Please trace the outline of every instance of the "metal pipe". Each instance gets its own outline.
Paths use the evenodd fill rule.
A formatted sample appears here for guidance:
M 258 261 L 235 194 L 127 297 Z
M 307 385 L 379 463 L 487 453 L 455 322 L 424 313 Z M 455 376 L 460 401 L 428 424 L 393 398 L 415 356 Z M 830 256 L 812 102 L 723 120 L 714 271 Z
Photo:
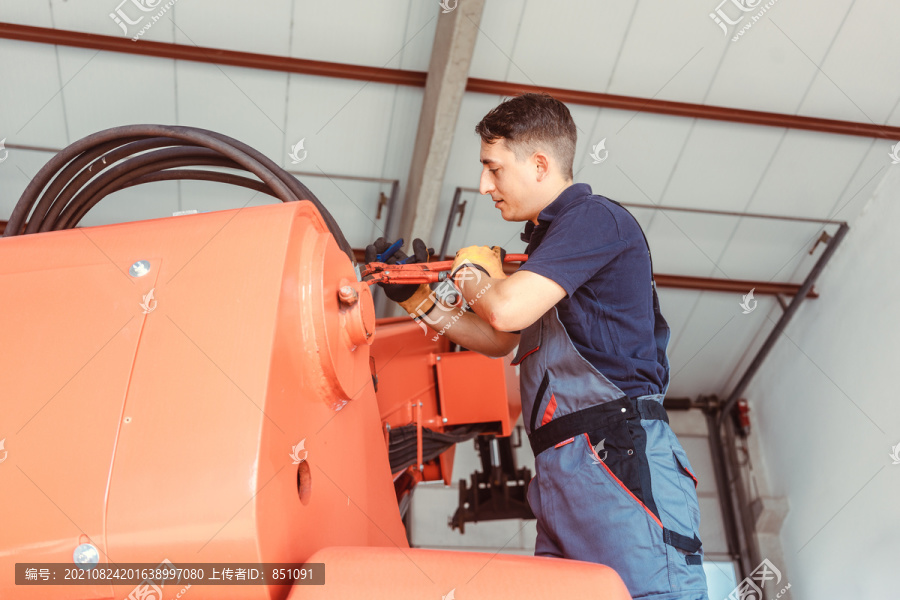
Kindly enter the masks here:
M 743 579 L 745 568 L 741 559 L 743 546 L 738 528 L 734 500 L 731 494 L 728 473 L 724 463 L 724 452 L 718 430 L 716 418 L 716 408 L 713 404 L 705 410 L 708 432 L 708 438 L 714 475 L 716 481 L 717 495 L 725 529 L 726 543 L 728 547 L 729 558 L 738 564 L 738 570 L 742 572 L 739 580 Z M 717 398 L 711 397 L 712 402 L 717 402 Z
M 452 225 L 458 206 L 462 188 L 456 187 L 450 209 L 444 234 L 442 241 L 438 259 L 443 261 L 446 254 L 447 248 L 449 243 L 450 233 L 452 229 Z
M 796 295 L 802 286 L 797 284 L 759 281 L 710 278 L 660 274 L 654 275 L 657 287 L 664 287 L 710 291 L 747 293 L 752 288 L 756 295 L 768 295 L 787 294 Z M 806 293 L 807 298 L 818 298 L 818 292 L 811 288 Z
M 807 295 L 815 282 L 849 230 L 847 223 L 843 223 L 839 228 L 814 266 L 767 338 L 740 380 L 723 405 L 716 421 L 720 426 L 768 355 L 780 335 L 799 308 L 802 301 Z
M 732 486 L 730 490 L 733 503 L 739 508 L 738 515 L 746 551 L 742 553 L 743 565 L 746 572 L 743 577 L 748 576 L 755 566 L 759 564 L 762 559 L 754 536 L 756 529 L 748 497 L 748 492 L 744 484 L 741 467 L 736 453 L 734 424 L 731 420 L 727 420 L 719 431 L 724 431 L 723 458 L 725 459 L 726 469 Z

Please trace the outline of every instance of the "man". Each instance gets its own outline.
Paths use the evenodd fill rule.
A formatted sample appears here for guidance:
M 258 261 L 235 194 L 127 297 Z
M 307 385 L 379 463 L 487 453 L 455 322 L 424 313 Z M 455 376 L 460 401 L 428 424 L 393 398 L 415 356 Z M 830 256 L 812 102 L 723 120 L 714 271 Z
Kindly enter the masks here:
M 612 200 L 592 194 L 587 184 L 573 184 L 572 168 L 576 141 L 575 125 L 565 104 L 545 94 L 525 94 L 500 103 L 475 128 L 481 139 L 481 194 L 490 194 L 504 221 L 525 221 L 528 260 L 508 278 L 502 271 L 502 249 L 476 245 L 458 251 L 451 276 L 473 311 L 464 313 L 436 304 L 428 286 L 397 286 L 388 293 L 411 313 L 465 348 L 498 358 L 519 347 L 513 363 L 520 365 L 522 414 L 535 456 L 535 474 L 526 493 L 537 520 L 536 554 L 602 563 L 617 570 L 634 598 L 706 600 L 695 476 L 682 447 L 670 429 L 662 401 L 670 380 L 666 349 L 670 330 L 659 310 L 648 246 L 638 223 L 628 211 Z M 424 244 L 415 240 L 416 260 L 428 260 Z M 381 240 L 368 252 L 382 251 L 387 241 Z

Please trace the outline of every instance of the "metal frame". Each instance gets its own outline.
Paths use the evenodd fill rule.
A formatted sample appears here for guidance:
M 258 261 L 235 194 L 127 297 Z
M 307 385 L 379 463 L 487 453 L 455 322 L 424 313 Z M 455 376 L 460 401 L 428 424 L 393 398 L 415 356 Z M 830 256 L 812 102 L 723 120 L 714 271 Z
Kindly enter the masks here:
M 653 274 L 657 287 L 664 287 L 718 292 L 745 293 L 749 289 L 755 289 L 756 295 L 774 295 L 784 307 L 783 294 L 796 295 L 801 290 L 801 284 L 746 280 L 728 279 L 662 274 Z M 672 206 L 660 206 L 630 203 L 620 203 L 623 207 L 684 212 L 746 218 L 779 220 L 799 222 L 816 223 L 827 225 L 845 225 L 845 221 L 756 213 L 744 213 Z M 480 194 L 480 190 L 475 188 L 460 186 L 455 189 L 448 215 L 439 253 L 439 259 L 446 257 L 454 221 L 457 216 L 463 191 Z M 808 298 L 818 298 L 818 292 L 810 285 L 804 295 Z

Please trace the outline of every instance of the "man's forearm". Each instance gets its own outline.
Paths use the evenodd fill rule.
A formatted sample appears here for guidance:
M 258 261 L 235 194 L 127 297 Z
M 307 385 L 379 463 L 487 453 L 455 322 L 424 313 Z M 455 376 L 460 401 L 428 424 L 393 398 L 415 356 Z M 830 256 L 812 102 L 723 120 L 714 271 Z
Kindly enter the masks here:
M 500 322 L 499 316 L 503 313 L 499 305 L 503 303 L 504 296 L 501 289 L 508 279 L 496 279 L 472 270 L 473 275 L 477 273 L 477 277 L 468 277 L 459 279 L 459 288 L 466 302 L 470 304 L 477 315 L 489 326 L 498 331 L 509 331 L 503 328 L 504 323 Z
M 466 348 L 491 357 L 499 357 L 504 356 L 512 350 L 518 342 L 518 335 L 494 330 L 491 326 L 475 313 L 466 310 L 463 305 L 459 307 L 446 307 L 439 303 L 426 315 L 420 319 L 435 331 L 435 336 L 444 335 L 454 342 Z

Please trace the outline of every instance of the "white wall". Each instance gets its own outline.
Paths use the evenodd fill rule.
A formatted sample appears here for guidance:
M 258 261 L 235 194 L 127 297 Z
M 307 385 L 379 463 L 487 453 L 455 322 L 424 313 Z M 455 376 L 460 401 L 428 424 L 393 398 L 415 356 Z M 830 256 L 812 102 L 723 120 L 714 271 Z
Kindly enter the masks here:
M 886 176 L 854 222 L 846 238 L 816 284 L 821 297 L 805 302 L 777 343 L 745 395 L 749 399 L 754 430 L 752 441 L 759 490 L 762 495 L 786 496 L 791 507 L 780 534 L 784 556 L 769 556 L 785 575 L 779 588 L 790 582 L 791 597 L 798 600 L 839 598 L 892 599 L 900 598 L 900 465 L 892 464 L 891 448 L 900 443 L 900 405 L 895 377 L 900 375 L 898 336 L 900 332 L 900 278 L 897 273 L 900 251 L 900 165 L 889 166 Z M 780 310 L 768 315 L 775 322 Z

